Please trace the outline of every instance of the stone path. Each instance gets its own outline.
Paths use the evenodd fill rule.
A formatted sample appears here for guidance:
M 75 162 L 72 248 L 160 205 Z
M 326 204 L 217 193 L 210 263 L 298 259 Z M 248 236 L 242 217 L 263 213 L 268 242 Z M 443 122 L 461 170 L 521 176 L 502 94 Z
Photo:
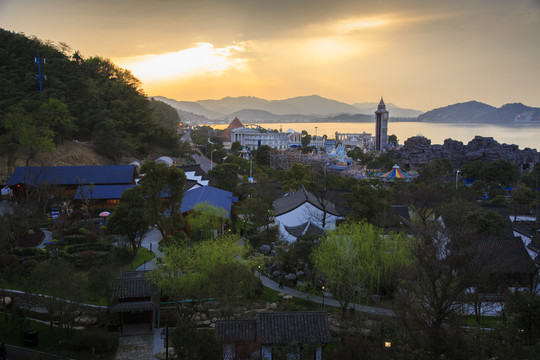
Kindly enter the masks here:
M 124 336 L 119 338 L 119 344 L 116 355 L 115 360 L 154 360 L 155 358 L 153 354 L 154 346 L 154 335 L 136 335 L 132 336 Z

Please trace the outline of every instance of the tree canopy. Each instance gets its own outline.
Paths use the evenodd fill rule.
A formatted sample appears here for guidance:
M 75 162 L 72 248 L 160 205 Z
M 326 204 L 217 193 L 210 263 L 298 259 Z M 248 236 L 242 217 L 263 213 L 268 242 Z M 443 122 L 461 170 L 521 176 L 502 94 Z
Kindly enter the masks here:
M 31 161 L 36 153 L 44 151 L 53 151 L 55 146 L 66 140 L 75 139 L 95 143 L 97 152 L 116 161 L 121 154 L 145 155 L 158 148 L 173 156 L 178 152 L 179 138 L 173 123 L 177 126 L 179 122 L 177 115 L 167 111 L 168 117 L 165 121 L 163 107 L 152 106 L 140 88 L 140 81 L 129 72 L 114 65 L 110 60 L 98 57 L 84 58 L 77 52 L 72 55 L 67 54 L 64 47 L 0 29 L 0 84 L 0 141 L 2 145 L 2 154 L 13 157 L 16 150 L 24 150 L 27 164 Z M 42 93 L 36 79 L 37 65 L 33 59 L 38 57 L 47 61 L 42 65 L 42 73 L 46 75 L 42 80 Z M 111 135 L 119 140 L 110 143 Z

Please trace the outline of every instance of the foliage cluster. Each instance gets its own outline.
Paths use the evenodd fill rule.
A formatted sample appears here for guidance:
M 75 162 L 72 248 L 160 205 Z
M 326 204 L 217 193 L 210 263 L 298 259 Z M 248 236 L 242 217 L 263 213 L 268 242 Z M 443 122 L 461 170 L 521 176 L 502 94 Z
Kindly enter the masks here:
M 140 82 L 129 71 L 119 68 L 109 60 L 98 57 L 83 58 L 78 51 L 69 55 L 69 48 L 0 29 L 0 84 L 0 139 L 2 146 L 2 155 L 6 156 L 9 166 L 13 166 L 18 153 L 24 153 L 27 166 L 41 151 L 53 151 L 57 145 L 71 139 L 93 142 L 97 153 L 117 161 L 125 154 L 143 156 L 159 148 L 176 157 L 179 151 L 179 139 L 175 129 L 180 120 L 171 111 L 147 99 L 140 88 Z M 42 93 L 36 80 L 37 64 L 33 60 L 38 57 L 47 61 L 40 68 L 45 76 Z

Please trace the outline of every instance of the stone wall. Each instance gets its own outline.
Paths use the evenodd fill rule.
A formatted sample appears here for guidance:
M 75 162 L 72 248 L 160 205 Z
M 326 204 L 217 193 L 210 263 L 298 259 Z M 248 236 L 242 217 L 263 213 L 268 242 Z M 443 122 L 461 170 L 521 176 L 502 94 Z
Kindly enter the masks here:
M 540 153 L 535 149 L 526 148 L 521 151 L 517 145 L 500 144 L 491 137 L 485 137 L 477 136 L 466 145 L 462 142 L 450 139 L 446 139 L 443 145 L 431 145 L 431 140 L 421 136 L 416 136 L 410 138 L 404 142 L 404 146 L 393 155 L 393 159 L 404 169 L 419 169 L 424 165 L 435 159 L 448 158 L 455 168 L 459 168 L 463 163 L 476 160 L 489 161 L 504 160 L 517 165 L 520 171 L 530 171 L 534 166 L 534 164 L 540 162 Z

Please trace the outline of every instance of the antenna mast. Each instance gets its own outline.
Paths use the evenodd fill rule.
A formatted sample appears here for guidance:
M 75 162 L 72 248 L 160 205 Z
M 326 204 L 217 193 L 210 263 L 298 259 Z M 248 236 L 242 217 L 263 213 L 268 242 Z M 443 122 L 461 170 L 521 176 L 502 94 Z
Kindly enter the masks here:
M 38 50 L 38 55 L 39 56 L 35 57 L 35 63 L 39 64 L 38 65 L 38 73 L 36 76 L 36 80 L 38 81 L 39 85 L 40 93 L 42 93 L 42 80 L 47 80 L 47 79 L 46 75 L 42 74 L 41 69 L 41 65 L 46 63 L 46 59 L 45 58 L 41 58 L 39 52 L 39 47 Z

